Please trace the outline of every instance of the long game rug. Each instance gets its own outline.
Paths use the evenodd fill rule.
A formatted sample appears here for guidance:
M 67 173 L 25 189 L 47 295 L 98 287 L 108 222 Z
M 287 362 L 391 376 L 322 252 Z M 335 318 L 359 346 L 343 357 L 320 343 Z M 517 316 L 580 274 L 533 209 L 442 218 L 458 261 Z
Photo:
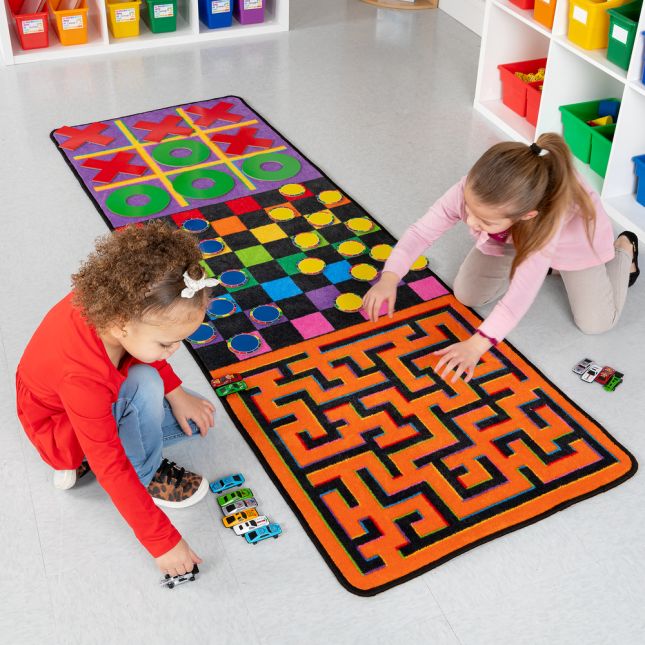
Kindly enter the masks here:
M 370 596 L 418 575 L 467 550 L 623 482 L 637 470 L 635 458 L 507 342 L 485 354 L 470 383 L 444 381 L 432 370 L 437 361 L 431 352 L 468 337 L 481 320 L 473 311 L 459 303 L 421 257 L 399 287 L 396 315 L 371 324 L 357 307 L 396 242 L 384 228 L 240 98 L 227 96 L 53 131 L 52 139 L 111 229 L 160 217 L 170 226 L 187 228 L 199 238 L 207 273 L 221 278 L 204 323 L 188 341 L 191 352 L 208 379 L 232 372 L 242 373 L 249 389 L 224 399 L 224 406 L 340 582 L 351 592 Z

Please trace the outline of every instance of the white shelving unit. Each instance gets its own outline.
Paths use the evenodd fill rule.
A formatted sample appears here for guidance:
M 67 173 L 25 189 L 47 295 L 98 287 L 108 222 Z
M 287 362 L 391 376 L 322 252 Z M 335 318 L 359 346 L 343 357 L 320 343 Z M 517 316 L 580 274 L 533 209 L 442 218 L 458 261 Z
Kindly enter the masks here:
M 289 30 L 289 0 L 265 0 L 265 23 L 254 25 L 240 25 L 234 20 L 231 28 L 209 29 L 200 22 L 198 12 L 198 0 L 178 0 L 177 32 L 152 34 L 142 19 L 140 25 L 140 33 L 138 37 L 116 39 L 110 34 L 108 26 L 105 0 L 88 0 L 89 7 L 88 20 L 88 44 L 64 46 L 59 43 L 51 24 L 49 28 L 49 47 L 40 49 L 22 50 L 15 29 L 7 0 L 3 0 L 5 5 L 5 11 L 0 10 L 0 59 L 5 65 L 81 57 L 100 54 L 105 55 L 119 52 L 211 41 L 250 36 L 258 36 Z
M 486 0 L 486 5 L 474 107 L 513 139 L 529 143 L 543 132 L 562 132 L 559 106 L 610 97 L 621 99 L 621 108 L 605 178 L 598 175 L 587 165 L 575 160 L 579 171 L 600 194 L 608 213 L 621 227 L 632 230 L 645 242 L 645 208 L 635 200 L 636 179 L 632 160 L 633 156 L 645 154 L 645 86 L 642 82 L 643 48 L 645 25 L 645 8 L 641 13 L 637 36 L 628 72 L 606 60 L 606 50 L 584 50 L 567 39 L 569 0 L 557 0 L 553 31 L 533 19 L 533 10 L 523 10 L 505 0 Z M 502 103 L 498 64 L 544 58 L 548 59 L 537 126 L 533 126 Z

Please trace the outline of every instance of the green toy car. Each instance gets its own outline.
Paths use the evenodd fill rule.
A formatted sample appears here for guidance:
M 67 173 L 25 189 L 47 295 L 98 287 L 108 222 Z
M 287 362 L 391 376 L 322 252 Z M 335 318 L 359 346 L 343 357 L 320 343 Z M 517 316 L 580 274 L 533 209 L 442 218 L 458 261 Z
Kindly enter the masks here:
M 622 373 L 616 372 L 610 379 L 607 384 L 603 386 L 603 389 L 607 391 L 614 391 L 623 381 L 622 377 Z
M 217 497 L 217 501 L 220 506 L 224 506 L 237 500 L 248 499 L 253 497 L 253 491 L 249 488 L 242 488 L 235 491 Z
M 239 381 L 217 388 L 215 393 L 220 397 L 224 397 L 247 389 L 247 384 L 243 381 Z

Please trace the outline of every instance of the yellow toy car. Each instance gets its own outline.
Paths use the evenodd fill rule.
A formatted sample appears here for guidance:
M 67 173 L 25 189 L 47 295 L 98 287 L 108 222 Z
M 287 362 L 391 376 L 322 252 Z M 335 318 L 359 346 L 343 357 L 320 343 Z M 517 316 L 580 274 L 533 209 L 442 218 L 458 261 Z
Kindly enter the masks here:
M 229 515 L 223 517 L 222 521 L 225 527 L 230 528 L 236 525 L 258 517 L 258 512 L 255 508 L 251 508 L 244 511 L 242 511 Z

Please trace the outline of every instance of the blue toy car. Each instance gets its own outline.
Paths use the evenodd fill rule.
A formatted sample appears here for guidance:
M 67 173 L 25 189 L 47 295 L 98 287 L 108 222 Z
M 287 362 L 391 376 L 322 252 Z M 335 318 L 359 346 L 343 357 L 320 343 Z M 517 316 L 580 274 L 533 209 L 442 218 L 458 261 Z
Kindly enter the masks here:
M 280 525 L 276 523 L 272 523 L 265 526 L 262 526 L 254 530 L 252 530 L 244 534 L 246 541 L 251 544 L 256 544 L 261 541 L 270 538 L 276 539 L 282 532 Z
M 234 487 L 241 486 L 245 480 L 243 474 L 234 474 L 215 481 L 210 484 L 210 488 L 213 493 L 217 494 Z

